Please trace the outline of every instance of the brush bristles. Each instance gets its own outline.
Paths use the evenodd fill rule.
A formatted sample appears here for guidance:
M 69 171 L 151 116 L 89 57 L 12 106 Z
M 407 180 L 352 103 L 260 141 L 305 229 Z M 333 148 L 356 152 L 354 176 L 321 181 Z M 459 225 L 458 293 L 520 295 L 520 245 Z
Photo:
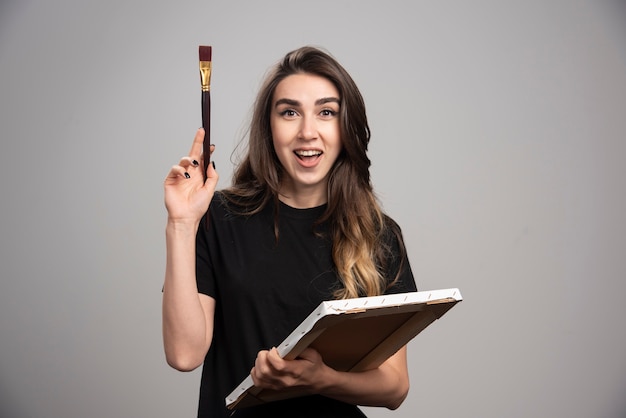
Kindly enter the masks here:
M 211 46 L 200 46 L 199 49 L 199 60 L 202 61 L 206 61 L 211 62 L 212 48 Z

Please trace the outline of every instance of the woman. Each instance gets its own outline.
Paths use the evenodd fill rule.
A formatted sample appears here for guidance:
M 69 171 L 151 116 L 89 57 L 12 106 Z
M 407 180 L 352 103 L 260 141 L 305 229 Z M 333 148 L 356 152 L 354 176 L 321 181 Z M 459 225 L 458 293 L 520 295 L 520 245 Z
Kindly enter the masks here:
M 258 95 L 251 125 L 247 154 L 236 170 L 231 188 L 216 193 L 218 175 L 213 164 L 209 166 L 205 183 L 201 169 L 203 130 L 197 132 L 190 153 L 171 169 L 165 181 L 165 203 L 169 214 L 166 231 L 167 260 L 163 299 L 163 333 L 167 363 L 180 371 L 192 370 L 203 364 L 199 416 L 230 416 L 223 399 L 250 373 L 256 386 L 280 390 L 296 385 L 311 395 L 238 410 L 234 416 L 282 416 L 341 417 L 364 416 L 355 405 L 383 406 L 395 410 L 409 393 L 406 346 L 376 369 L 359 373 L 339 372 L 327 367 L 318 352 L 308 348 L 297 360 L 282 360 L 274 348 L 323 300 L 405 292 L 416 290 L 398 226 L 382 212 L 373 192 L 369 174 L 370 162 L 366 154 L 370 134 L 362 96 L 348 73 L 329 54 L 308 46 L 288 53 L 267 78 Z

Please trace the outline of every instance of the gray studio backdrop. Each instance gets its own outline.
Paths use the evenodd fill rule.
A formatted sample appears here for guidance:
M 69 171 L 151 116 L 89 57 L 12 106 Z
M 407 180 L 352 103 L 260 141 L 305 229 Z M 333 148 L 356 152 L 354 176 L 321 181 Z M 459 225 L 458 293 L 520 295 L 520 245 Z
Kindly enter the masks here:
M 164 212 L 161 183 L 170 166 L 186 153 L 201 118 L 197 45 L 213 44 L 213 138 L 222 187 L 229 183 L 233 149 L 244 133 L 253 98 L 266 69 L 288 51 L 305 44 L 324 46 L 352 73 L 366 99 L 373 135 L 370 151 L 374 183 L 385 208 L 402 226 L 420 290 L 460 287 L 465 300 L 410 344 L 411 394 L 398 412 L 367 408 L 371 417 L 626 417 L 626 185 L 626 4 L 622 1 L 368 1 L 344 0 L 307 2 L 261 1 L 82 1 L 4 0 L 0 6 L 0 237 L 0 405 L 2 417 L 192 417 L 196 412 L 199 372 L 179 373 L 167 368 L 162 351 L 160 309 L 164 262 Z

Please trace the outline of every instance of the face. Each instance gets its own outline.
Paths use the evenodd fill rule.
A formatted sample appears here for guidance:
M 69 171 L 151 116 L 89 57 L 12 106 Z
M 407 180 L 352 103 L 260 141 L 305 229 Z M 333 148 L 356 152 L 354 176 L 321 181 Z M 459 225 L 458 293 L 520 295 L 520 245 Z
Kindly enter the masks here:
M 310 74 L 294 74 L 283 79 L 276 87 L 273 98 L 270 120 L 274 148 L 286 174 L 281 185 L 280 199 L 295 207 L 310 207 L 326 203 L 328 176 L 342 149 L 339 120 L 340 96 L 333 83 L 325 78 Z

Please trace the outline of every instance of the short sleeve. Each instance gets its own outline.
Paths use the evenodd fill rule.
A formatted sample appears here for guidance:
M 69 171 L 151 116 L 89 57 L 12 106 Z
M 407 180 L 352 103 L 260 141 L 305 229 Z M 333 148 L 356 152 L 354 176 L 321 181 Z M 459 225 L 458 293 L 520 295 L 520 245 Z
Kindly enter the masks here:
M 392 294 L 412 292 L 417 291 L 417 288 L 403 240 L 401 229 L 392 219 L 388 218 L 389 227 L 385 235 L 385 239 L 387 242 L 388 254 L 385 272 L 388 284 L 385 294 Z

